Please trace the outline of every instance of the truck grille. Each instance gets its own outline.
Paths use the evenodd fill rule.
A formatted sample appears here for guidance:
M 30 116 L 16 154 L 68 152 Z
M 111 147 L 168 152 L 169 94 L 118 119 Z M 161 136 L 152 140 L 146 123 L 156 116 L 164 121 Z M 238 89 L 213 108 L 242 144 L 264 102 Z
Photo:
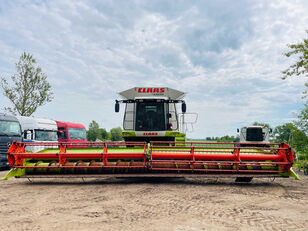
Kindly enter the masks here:
M 6 142 L 4 143 L 1 142 L 0 145 L 0 167 L 8 165 L 7 164 L 7 158 L 8 144 Z

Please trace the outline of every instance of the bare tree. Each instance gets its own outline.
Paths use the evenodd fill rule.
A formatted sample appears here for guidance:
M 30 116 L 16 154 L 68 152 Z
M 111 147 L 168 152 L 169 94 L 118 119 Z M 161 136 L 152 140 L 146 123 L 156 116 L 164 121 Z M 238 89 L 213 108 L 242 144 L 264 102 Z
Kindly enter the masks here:
M 13 106 L 11 107 L 7 107 L 4 109 L 14 114 L 17 114 L 25 116 L 30 116 L 36 111 L 38 107 L 52 101 L 53 97 L 51 86 L 47 80 L 47 76 L 42 72 L 41 68 L 36 65 L 36 61 L 32 55 L 24 52 L 21 56 L 19 60 L 16 64 L 16 69 L 17 73 L 11 76 L 11 85 L 6 78 L 2 77 L 1 80 L 0 85 L 4 92 L 4 96 L 5 96 L 9 99 Z

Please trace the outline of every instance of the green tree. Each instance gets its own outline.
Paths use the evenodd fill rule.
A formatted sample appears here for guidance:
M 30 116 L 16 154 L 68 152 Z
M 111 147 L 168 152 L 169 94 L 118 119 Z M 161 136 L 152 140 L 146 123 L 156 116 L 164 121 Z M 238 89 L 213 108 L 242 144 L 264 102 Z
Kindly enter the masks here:
M 30 116 L 36 111 L 38 107 L 52 101 L 53 97 L 51 86 L 48 82 L 46 74 L 43 73 L 41 68 L 36 65 L 36 61 L 32 55 L 24 52 L 21 56 L 19 60 L 16 64 L 16 73 L 11 78 L 12 85 L 10 85 L 8 80 L 2 76 L 1 80 L 0 85 L 4 92 L 4 96 L 5 96 L 9 99 L 13 106 L 11 107 L 7 107 L 4 109 L 14 114 L 17 114 L 25 116 Z
M 294 124 L 290 123 L 288 123 L 275 127 L 273 134 L 275 138 L 275 142 L 281 143 L 279 142 L 285 142 L 289 143 L 291 140 L 293 131 L 297 130 L 297 129 Z
M 297 116 L 298 118 L 299 119 L 295 122 L 297 126 L 303 130 L 307 135 L 308 133 L 308 104 L 305 104 L 305 106 Z
M 303 42 L 296 44 L 291 44 L 286 45 L 292 50 L 283 54 L 287 57 L 296 56 L 298 60 L 294 63 L 288 68 L 282 72 L 285 75 L 281 78 L 285 79 L 290 76 L 300 76 L 305 75 L 303 76 L 308 77 L 308 38 L 307 38 L 303 40 Z M 306 97 L 307 95 L 307 90 L 303 92 Z M 308 82 L 306 82 L 304 86 L 308 87 Z M 307 32 L 308 35 L 308 29 L 306 32 Z
M 92 121 L 89 125 L 88 136 L 88 140 L 91 141 L 96 141 L 98 139 L 102 139 L 100 132 L 99 124 L 96 121 L 92 120 Z
M 108 138 L 108 131 L 107 133 L 106 129 L 102 128 L 99 128 L 99 132 L 100 136 L 103 140 L 107 140 Z
M 258 122 L 254 122 L 253 125 L 254 126 L 260 126 L 264 127 L 271 128 L 269 124 L 267 123 Z
M 279 126 L 277 126 L 274 130 L 275 141 L 279 143 L 281 142 L 285 142 L 290 144 L 291 146 L 296 152 L 299 158 L 308 158 L 308 138 L 304 131 L 301 130 L 293 124 L 291 123 L 286 123 L 286 124 Z
M 122 131 L 121 127 L 115 127 L 117 128 L 113 128 L 110 130 L 111 140 L 114 141 L 120 141 L 122 140 L 122 136 L 121 135 Z
M 297 153 L 300 159 L 308 159 L 308 138 L 306 134 L 302 131 L 298 129 L 292 132 L 292 139 L 290 143 L 291 147 L 293 147 Z

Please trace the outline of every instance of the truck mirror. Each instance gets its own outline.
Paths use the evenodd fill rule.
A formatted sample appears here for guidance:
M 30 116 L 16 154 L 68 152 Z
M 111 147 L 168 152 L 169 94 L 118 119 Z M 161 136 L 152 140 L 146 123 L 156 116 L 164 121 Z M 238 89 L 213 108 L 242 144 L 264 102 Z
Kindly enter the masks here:
M 119 108 L 119 104 L 116 100 L 115 107 L 115 111 L 116 113 L 119 112 L 120 106 Z
M 25 133 L 24 138 L 30 140 L 34 139 L 33 138 L 32 135 L 32 131 L 30 130 L 26 130 Z
M 181 106 L 183 106 L 181 108 L 183 113 L 187 112 L 186 111 L 186 103 L 184 101 Z
M 58 138 L 65 139 L 66 139 L 66 135 L 64 131 L 59 131 L 57 132 Z

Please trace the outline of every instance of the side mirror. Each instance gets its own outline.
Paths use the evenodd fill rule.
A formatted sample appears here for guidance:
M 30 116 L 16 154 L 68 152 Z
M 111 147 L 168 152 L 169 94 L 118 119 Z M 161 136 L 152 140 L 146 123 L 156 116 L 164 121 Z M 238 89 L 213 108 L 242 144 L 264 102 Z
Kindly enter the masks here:
M 119 107 L 119 103 L 120 102 L 116 101 L 115 106 L 115 111 L 116 113 L 119 112 L 120 106 Z
M 58 138 L 65 139 L 66 139 L 66 136 L 64 131 L 59 131 L 57 132 Z
M 239 134 L 239 129 L 237 127 L 237 131 Z
M 273 131 L 271 127 L 269 131 L 271 134 Z
M 186 111 L 186 103 L 184 101 L 181 106 L 183 106 L 181 108 L 183 113 L 187 112 Z
M 170 113 L 168 113 L 168 118 L 172 118 L 172 114 Z
M 30 130 L 26 130 L 24 133 L 24 139 L 32 140 L 33 138 L 32 131 Z

